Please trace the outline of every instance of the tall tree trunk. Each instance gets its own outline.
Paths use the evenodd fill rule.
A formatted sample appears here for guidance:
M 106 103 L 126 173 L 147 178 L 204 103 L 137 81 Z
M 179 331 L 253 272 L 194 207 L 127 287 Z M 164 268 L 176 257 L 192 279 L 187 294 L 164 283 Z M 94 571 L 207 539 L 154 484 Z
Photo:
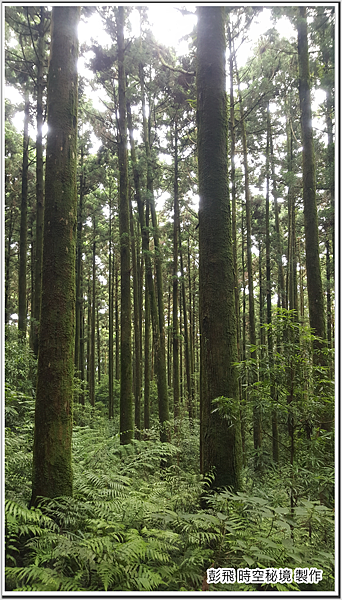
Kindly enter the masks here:
M 80 366 L 80 356 L 81 320 L 82 304 L 83 300 L 81 291 L 82 269 L 82 258 L 83 248 L 82 239 L 83 217 L 83 205 L 84 183 L 83 163 L 84 149 L 82 146 L 81 151 L 81 165 L 80 186 L 79 203 L 78 208 L 77 231 L 76 264 L 76 310 L 75 333 L 75 369 L 78 376 L 79 376 Z
M 281 299 L 280 298 L 281 307 L 286 310 L 286 303 L 285 282 L 283 266 L 282 261 L 282 240 L 280 231 L 279 216 L 279 212 L 277 198 L 277 182 L 275 172 L 273 145 L 272 127 L 270 122 L 269 137 L 270 153 L 270 157 L 272 177 L 272 192 L 274 203 L 275 228 L 276 234 L 276 249 L 277 253 L 278 275 L 278 283 Z
M 181 279 L 181 292 L 183 312 L 184 332 L 184 348 L 185 362 L 186 384 L 186 394 L 190 423 L 192 425 L 194 416 L 192 391 L 191 380 L 191 368 L 190 347 L 187 304 L 185 286 L 185 278 L 183 260 L 182 240 L 181 239 L 180 224 L 179 227 L 179 253 L 180 257 Z
M 316 196 L 315 165 L 311 103 L 310 96 L 310 80 L 307 24 L 306 7 L 301 5 L 298 9 L 298 20 L 297 24 L 298 36 L 299 89 L 301 118 L 303 169 L 303 190 L 306 255 L 307 282 L 310 326 L 313 330 L 315 335 L 325 340 L 324 299 L 320 267 Z M 314 361 L 319 364 L 325 364 L 325 358 L 323 354 L 314 352 Z M 314 341 L 314 350 L 318 350 L 323 347 L 320 342 Z
M 118 274 L 119 268 L 117 264 L 115 264 L 115 298 L 114 302 L 115 322 L 115 377 L 117 381 L 120 381 L 120 337 L 119 314 L 119 285 Z
M 119 91 L 119 125 L 118 148 L 120 178 L 119 193 L 120 256 L 121 260 L 121 338 L 120 353 L 121 365 L 120 388 L 120 442 L 125 445 L 132 441 L 134 432 L 132 395 L 132 366 L 131 343 L 131 302 L 130 279 L 130 228 L 128 184 L 127 128 L 126 103 L 126 81 L 124 61 L 124 33 L 125 11 L 124 6 L 119 6 L 117 12 L 118 73 Z
M 96 311 L 96 239 L 96 219 L 94 213 L 93 218 L 93 228 L 92 261 L 92 295 L 91 318 L 90 341 L 90 348 L 89 381 L 89 398 L 91 406 L 95 406 L 95 351 Z
M 237 341 L 238 359 L 240 359 L 240 322 L 239 299 L 238 277 L 237 260 L 237 237 L 236 214 L 236 192 L 235 169 L 235 130 L 234 79 L 234 66 L 230 22 L 228 22 L 228 27 L 229 61 L 230 83 L 230 103 L 229 128 L 231 143 L 230 153 L 231 159 L 231 187 L 232 209 L 232 233 L 233 253 L 234 273 L 235 283 L 234 287 L 235 293 L 235 305 L 237 325 Z
M 252 261 L 251 217 L 251 208 L 249 182 L 248 155 L 246 129 L 245 125 L 243 103 L 240 88 L 240 81 L 237 67 L 236 72 L 238 86 L 241 120 L 242 139 L 244 162 L 245 184 L 244 182 L 245 194 L 246 222 L 247 267 L 248 277 L 248 293 L 249 315 L 249 331 L 250 343 L 252 348 L 250 354 L 251 359 L 255 361 L 255 370 L 251 378 L 249 384 L 253 384 L 257 379 L 257 366 L 256 337 L 255 311 L 254 306 L 253 276 Z M 255 403 L 253 407 L 253 435 L 254 449 L 256 453 L 255 464 L 257 471 L 260 467 L 259 453 L 262 445 L 262 436 L 261 415 L 258 407 Z
M 276 407 L 278 399 L 275 386 L 274 373 L 274 356 L 273 347 L 272 322 L 272 311 L 271 264 L 271 250 L 270 227 L 270 163 L 273 159 L 270 155 L 271 151 L 271 122 L 269 102 L 267 103 L 267 138 L 266 161 L 266 172 L 267 176 L 266 183 L 266 295 L 267 317 L 266 321 L 268 326 L 267 333 L 268 361 L 270 376 L 270 389 L 271 401 L 273 405 L 272 412 L 272 454 L 273 460 L 276 464 L 279 459 L 279 446 L 278 423 L 278 416 Z M 279 262 L 278 264 L 278 275 L 279 273 Z
M 150 349 L 150 301 L 147 277 L 147 272 L 145 275 L 145 327 L 144 336 L 145 334 L 144 343 L 144 429 L 148 430 L 150 427 L 150 388 L 151 372 Z
M 172 371 L 171 362 L 171 346 L 172 342 L 171 329 L 171 316 L 170 318 L 171 310 L 171 286 L 169 282 L 168 289 L 168 296 L 167 329 L 167 359 L 166 357 L 167 365 L 167 382 L 168 388 L 171 388 L 172 382 L 171 369 Z
M 169 435 L 167 428 L 167 424 L 169 421 L 169 407 L 166 372 L 165 337 L 162 271 L 162 266 L 161 253 L 159 245 L 159 230 L 156 215 L 154 199 L 152 164 L 148 125 L 146 117 L 145 100 L 145 90 L 143 66 L 140 62 L 139 68 L 140 82 L 142 97 L 143 131 L 144 142 L 147 161 L 147 196 L 146 203 L 150 206 L 152 220 L 154 244 L 155 248 L 155 257 L 157 292 L 158 304 L 156 304 L 152 271 L 151 261 L 147 252 L 145 255 L 148 283 L 149 287 L 154 343 L 156 358 L 157 383 L 158 387 L 158 403 L 160 427 L 161 427 L 160 436 L 162 442 L 168 441 Z M 148 229 L 144 236 L 143 232 L 143 243 L 149 253 L 149 244 L 145 242 L 148 241 Z M 154 322 L 157 316 L 157 323 Z M 141 224 L 141 217 L 139 213 L 140 221 Z M 143 224 L 142 229 L 146 228 Z
M 108 356 L 109 393 L 109 397 L 108 401 L 109 405 L 109 420 L 114 418 L 114 364 L 113 337 L 114 333 L 113 328 L 113 285 L 114 263 L 112 252 L 112 188 L 110 184 L 109 189 L 109 279 L 108 283 L 109 305 L 109 333 Z
M 195 393 L 195 386 L 194 375 L 195 369 L 194 362 L 195 358 L 194 343 L 194 317 L 192 307 L 192 271 L 191 267 L 190 244 L 190 235 L 188 235 L 187 246 L 187 261 L 188 279 L 189 319 L 189 340 L 190 362 L 190 374 L 191 382 L 190 401 L 192 406 L 193 418 L 196 418 Z
M 96 308 L 96 312 L 97 338 L 97 372 L 98 370 L 97 376 L 97 380 L 99 386 L 101 382 L 101 335 L 100 331 L 99 310 L 99 299 L 97 298 Z
M 23 145 L 22 181 L 21 205 L 20 216 L 21 214 L 20 227 L 19 260 L 19 280 L 18 311 L 18 329 L 22 337 L 26 338 L 27 322 L 27 293 L 26 284 L 27 254 L 27 213 L 28 191 L 28 161 L 29 139 L 28 133 L 29 119 L 29 94 L 27 86 L 25 92 L 24 124 Z
M 298 304 L 297 281 L 297 263 L 296 240 L 295 198 L 295 190 L 292 182 L 293 176 L 293 136 L 291 122 L 291 118 L 290 116 L 287 125 L 287 156 L 289 181 L 288 190 L 288 258 L 287 281 L 287 288 L 288 308 L 295 311 L 295 320 L 298 320 Z
M 130 227 L 131 237 L 132 259 L 133 287 L 134 317 L 134 341 L 135 349 L 134 358 L 135 356 L 134 364 L 135 368 L 134 387 L 135 413 L 135 417 L 136 437 L 140 440 L 141 418 L 141 358 L 140 350 L 141 346 L 140 337 L 139 302 L 138 276 L 137 269 L 136 242 L 134 232 L 134 225 L 132 208 L 132 204 L 130 202 Z
M 178 421 L 180 414 L 180 387 L 179 344 L 179 333 L 178 310 L 178 242 L 179 220 L 178 178 L 178 142 L 177 119 L 174 124 L 174 206 L 173 239 L 173 263 L 172 286 L 173 293 L 172 298 L 173 311 L 172 315 L 172 347 L 173 351 L 172 355 L 173 359 L 173 399 L 174 407 L 175 429 L 178 429 Z
M 35 290 L 33 312 L 33 328 L 32 332 L 33 338 L 33 351 L 36 356 L 38 355 L 38 342 L 40 313 L 41 291 L 42 263 L 43 241 L 44 198 L 43 161 L 43 100 L 44 80 L 43 75 L 45 42 L 44 38 L 45 18 L 45 6 L 40 6 L 40 21 L 38 25 L 38 36 L 37 91 L 37 125 L 36 148 L 36 200 L 37 204 L 36 211 L 36 224 L 35 279 Z
M 261 237 L 261 232 L 260 237 L 258 242 L 259 258 L 258 256 L 259 268 L 259 334 L 261 347 L 260 352 L 260 360 L 262 360 L 264 355 L 264 351 L 263 347 L 265 343 L 264 313 L 264 301 L 265 297 L 264 288 L 263 278 L 262 251 L 262 246 L 263 248 Z
M 77 68 L 78 50 L 77 29 L 81 8 L 72 6 L 53 6 L 52 11 L 51 44 L 48 85 L 48 127 L 46 170 L 43 267 L 42 283 L 41 324 L 39 339 L 38 368 L 33 456 L 33 473 L 31 505 L 35 505 L 39 496 L 52 497 L 63 495 L 72 495 L 72 477 L 71 454 L 73 382 L 74 372 L 75 265 L 77 202 L 76 170 L 77 166 Z
M 85 388 L 85 320 L 84 311 L 83 286 L 83 263 L 81 263 L 81 294 L 82 300 L 80 314 L 80 343 L 79 366 L 79 370 L 81 382 L 81 393 L 79 397 L 79 401 L 83 406 L 85 403 L 85 396 L 84 392 Z
M 331 306 L 331 282 L 330 284 L 331 279 L 330 256 L 330 245 L 328 237 L 326 240 L 326 268 L 327 290 L 326 294 L 327 298 L 327 336 L 328 344 L 330 348 L 332 347 L 331 326 L 332 319 Z
M 224 8 L 215 6 L 199 6 L 197 10 L 198 18 L 197 45 L 197 110 L 199 195 L 200 199 L 199 216 L 200 327 L 201 339 L 201 428 L 200 437 L 201 459 L 201 472 L 205 473 L 215 468 L 215 487 L 228 486 L 238 490 L 241 483 L 241 436 L 238 401 L 238 384 L 236 368 L 233 364 L 237 359 L 235 299 L 231 232 L 229 215 L 227 147 L 227 116 L 225 82 L 225 49 Z M 214 401 L 223 397 L 229 400 L 222 413 Z
M 10 212 L 8 230 L 8 234 L 6 242 L 5 265 L 5 324 L 9 324 L 10 314 L 9 302 L 10 298 L 10 276 L 11 254 L 11 248 L 12 240 L 14 229 L 14 220 L 13 210 L 11 207 Z

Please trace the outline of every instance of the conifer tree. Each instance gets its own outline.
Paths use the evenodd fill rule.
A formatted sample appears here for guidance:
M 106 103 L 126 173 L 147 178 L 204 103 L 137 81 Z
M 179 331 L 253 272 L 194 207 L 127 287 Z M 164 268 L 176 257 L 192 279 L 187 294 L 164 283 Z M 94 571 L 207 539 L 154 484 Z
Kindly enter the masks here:
M 41 320 L 39 347 L 33 459 L 32 505 L 36 504 L 39 496 L 52 497 L 72 494 L 71 438 L 72 434 L 72 406 L 74 366 L 75 276 L 77 200 L 76 178 L 77 158 L 77 70 L 78 48 L 77 30 L 80 8 L 73 6 L 53 6 L 52 13 L 51 46 L 48 87 L 48 121 L 49 129 L 47 146 L 45 194 L 46 200 L 44 226 Z
M 236 325 L 231 227 L 229 216 L 227 148 L 227 114 L 225 80 L 225 43 L 224 16 L 222 7 L 200 6 L 198 10 L 197 101 L 199 193 L 200 198 L 199 215 L 200 321 L 201 325 L 201 435 L 201 472 L 205 473 L 215 468 L 215 487 L 231 486 L 235 489 L 239 488 L 241 477 L 241 436 L 238 403 L 238 385 L 236 369 L 233 365 L 237 358 Z M 215 400 L 222 398 L 224 406 L 215 404 Z

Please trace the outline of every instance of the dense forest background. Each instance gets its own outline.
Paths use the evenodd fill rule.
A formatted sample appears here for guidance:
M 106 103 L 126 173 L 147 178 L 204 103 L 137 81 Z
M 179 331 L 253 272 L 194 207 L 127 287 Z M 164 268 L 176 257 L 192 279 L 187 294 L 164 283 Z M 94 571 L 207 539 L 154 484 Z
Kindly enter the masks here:
M 5 6 L 5 56 L 5 192 L 5 507 L 6 587 L 7 591 L 334 591 L 334 557 L 334 176 L 335 6 L 250 6 L 198 9 L 190 4 L 176 7 L 179 21 L 190 18 L 194 26 L 184 38 L 188 51 L 181 53 L 156 41 L 150 22 L 152 6 L 81 6 L 81 25 L 101 22 L 102 33 L 77 46 L 75 32 L 68 33 L 72 55 L 79 53 L 78 84 L 75 71 L 53 88 L 68 58 L 50 49 L 69 28 L 62 9 L 52 31 L 50 6 Z M 224 208 L 228 214 L 223 269 L 215 263 L 222 239 L 220 214 L 206 199 L 222 176 Z M 61 178 L 56 176 L 51 123 L 54 114 L 59 127 L 66 121 L 61 148 L 69 147 Z M 205 63 L 217 38 L 218 51 L 225 55 L 224 100 L 215 98 L 217 72 Z M 260 36 L 245 61 L 251 27 L 268 11 L 274 24 Z M 51 226 L 54 206 L 66 189 L 58 218 L 64 229 Z M 246 569 L 235 582 L 216 569 Z M 78 202 L 74 217 L 64 177 L 71 177 L 70 198 Z M 60 356 L 51 355 L 51 326 Z M 223 170 L 215 162 L 217 153 L 224 157 Z M 62 261 L 51 262 L 63 245 Z M 268 570 L 263 579 L 256 579 L 257 569 Z M 69 26 L 80 18 L 71 9 Z

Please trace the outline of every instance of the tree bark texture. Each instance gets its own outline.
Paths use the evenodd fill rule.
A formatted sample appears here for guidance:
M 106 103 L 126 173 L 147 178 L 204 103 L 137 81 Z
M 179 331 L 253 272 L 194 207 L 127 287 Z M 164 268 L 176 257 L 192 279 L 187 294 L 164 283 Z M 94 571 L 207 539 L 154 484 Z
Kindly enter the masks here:
M 201 456 L 201 472 L 206 473 L 214 468 L 215 474 L 215 487 L 228 486 L 238 490 L 240 484 L 241 462 L 241 438 L 238 401 L 238 385 L 236 369 L 233 364 L 237 359 L 236 328 L 232 243 L 229 216 L 227 146 L 227 113 L 225 83 L 225 36 L 223 7 L 199 6 L 198 11 L 197 103 L 199 198 L 199 258 L 201 357 L 201 384 L 200 389 L 201 417 L 200 434 Z M 213 401 L 219 397 L 229 398 L 230 407 L 227 415 L 213 409 L 218 407 Z
M 78 49 L 77 30 L 80 8 L 73 6 L 54 6 L 52 10 L 51 47 L 48 83 L 48 124 L 49 128 L 47 141 L 43 261 L 42 284 L 41 319 L 39 342 L 38 367 L 33 458 L 33 479 L 31 504 L 35 504 L 39 496 L 52 497 L 63 495 L 72 495 L 72 475 L 71 452 L 73 379 L 74 375 L 75 270 L 77 202 L 76 171 L 77 165 L 77 69 Z

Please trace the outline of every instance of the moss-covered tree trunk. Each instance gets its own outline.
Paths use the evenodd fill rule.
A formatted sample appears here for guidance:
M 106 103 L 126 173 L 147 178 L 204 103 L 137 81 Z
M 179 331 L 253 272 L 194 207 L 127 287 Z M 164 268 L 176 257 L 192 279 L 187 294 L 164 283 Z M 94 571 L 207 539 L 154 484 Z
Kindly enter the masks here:
M 48 86 L 48 129 L 46 167 L 42 292 L 38 362 L 38 367 L 33 458 L 33 475 L 31 504 L 35 504 L 39 496 L 52 497 L 63 495 L 72 495 L 72 475 L 71 452 L 73 380 L 74 372 L 75 272 L 77 201 L 76 174 L 77 164 L 77 70 L 78 49 L 77 30 L 80 8 L 73 6 L 54 6 L 52 10 L 51 45 Z
M 120 440 L 122 444 L 130 443 L 133 438 L 134 430 L 133 415 L 132 392 L 131 316 L 130 266 L 130 227 L 128 181 L 127 131 L 126 98 L 126 90 L 124 56 L 125 51 L 124 34 L 125 10 L 123 6 L 119 6 L 117 10 L 118 71 L 119 93 L 119 122 L 118 151 L 120 178 L 119 193 L 119 216 L 121 271 L 121 303 L 120 374 Z
M 224 8 L 216 6 L 200 6 L 197 10 L 198 17 L 197 76 L 198 171 L 199 177 L 199 261 L 200 295 L 201 363 L 201 384 L 200 388 L 201 416 L 200 446 L 201 450 L 201 472 L 205 473 L 215 468 L 215 487 L 229 486 L 237 490 L 240 486 L 241 468 L 241 436 L 238 401 L 238 384 L 236 368 L 232 365 L 237 359 L 236 326 L 233 261 L 231 232 L 229 216 L 227 146 L 227 114 L 225 80 L 225 49 Z M 227 399 L 224 415 L 220 410 L 212 411 L 218 407 L 214 402 L 219 396 Z
M 319 245 L 316 198 L 315 163 L 313 136 L 312 115 L 310 93 L 310 78 L 306 7 L 301 5 L 298 9 L 297 31 L 298 35 L 299 92 L 301 119 L 303 170 L 303 192 L 305 236 L 307 279 L 308 298 L 310 325 L 315 335 L 325 339 L 324 300 L 319 257 Z M 325 363 L 324 357 L 320 355 L 315 357 L 318 362 Z M 315 341 L 314 348 L 319 349 L 321 345 Z

